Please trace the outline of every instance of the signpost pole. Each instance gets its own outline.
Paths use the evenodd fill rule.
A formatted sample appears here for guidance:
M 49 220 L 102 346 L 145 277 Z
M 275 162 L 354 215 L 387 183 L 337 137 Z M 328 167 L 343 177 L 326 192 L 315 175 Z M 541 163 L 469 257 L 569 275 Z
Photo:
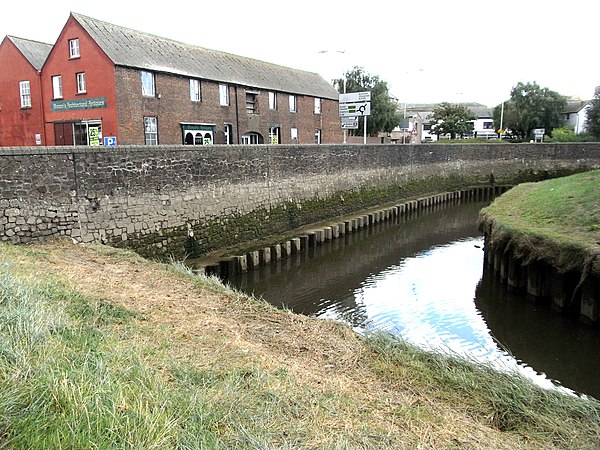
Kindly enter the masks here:
M 367 142 L 367 117 L 369 116 L 364 116 L 364 129 L 363 133 L 364 137 L 363 142 L 365 145 Z

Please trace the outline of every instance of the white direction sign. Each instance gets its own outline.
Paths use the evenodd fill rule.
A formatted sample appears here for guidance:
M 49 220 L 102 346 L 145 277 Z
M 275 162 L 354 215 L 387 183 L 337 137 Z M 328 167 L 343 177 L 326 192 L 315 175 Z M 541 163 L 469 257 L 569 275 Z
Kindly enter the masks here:
M 341 128 L 344 129 L 358 129 L 358 117 L 354 116 L 349 116 L 347 117 L 341 117 Z
M 370 115 L 370 107 L 371 93 L 369 90 L 364 92 L 358 92 L 342 94 L 339 95 L 339 117 L 366 116 Z
M 370 116 L 370 102 L 366 102 L 346 103 L 339 103 L 339 117 L 362 116 Z
M 339 102 L 342 103 L 368 102 L 371 100 L 371 94 L 370 90 L 365 92 L 361 92 L 341 94 L 339 96 Z

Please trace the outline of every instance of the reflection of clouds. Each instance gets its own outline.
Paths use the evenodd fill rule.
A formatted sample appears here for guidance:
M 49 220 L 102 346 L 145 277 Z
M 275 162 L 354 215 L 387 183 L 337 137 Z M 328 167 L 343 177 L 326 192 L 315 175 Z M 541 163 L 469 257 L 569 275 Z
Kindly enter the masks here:
M 483 269 L 483 238 L 469 238 L 442 246 L 434 247 L 411 258 L 404 259 L 400 263 L 366 279 L 361 287 L 354 292 L 356 303 L 366 310 L 369 321 L 365 328 L 369 330 L 384 330 L 401 336 L 407 341 L 423 349 L 462 357 L 482 363 L 486 363 L 500 370 L 517 371 L 545 387 L 554 387 L 553 382 L 515 359 L 497 345 L 474 302 L 476 287 L 481 278 Z
M 495 346 L 485 323 L 478 313 L 473 301 L 476 285 L 481 277 L 483 260 L 483 251 L 475 246 L 482 243 L 482 238 L 470 238 L 447 245 L 432 248 L 414 257 L 404 259 L 399 265 L 393 266 L 366 280 L 361 289 L 356 294 L 357 301 L 364 304 L 373 323 L 371 328 L 383 329 L 400 334 L 408 341 L 431 350 L 449 349 L 458 354 L 472 353 L 475 348 Z

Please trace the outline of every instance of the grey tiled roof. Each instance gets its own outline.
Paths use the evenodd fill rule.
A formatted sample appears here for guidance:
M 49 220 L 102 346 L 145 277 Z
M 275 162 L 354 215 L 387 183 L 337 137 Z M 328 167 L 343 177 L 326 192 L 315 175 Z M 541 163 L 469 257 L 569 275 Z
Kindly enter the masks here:
M 29 40 L 12 36 L 7 36 L 19 50 L 35 68 L 35 69 L 40 70 L 47 58 L 53 46 L 50 44 Z
M 90 35 L 113 62 L 116 66 L 123 66 L 168 73 L 257 88 L 338 100 L 339 93 L 318 74 L 273 64 L 250 58 L 187 44 L 118 26 L 75 13 L 70 13 L 74 18 Z
M 563 112 L 564 113 L 566 114 L 571 113 L 577 113 L 588 105 L 589 101 L 578 101 L 576 102 L 569 102 Z
M 469 106 L 471 107 L 466 107 L 478 118 L 492 118 L 493 116 L 492 110 L 490 108 L 483 106 Z

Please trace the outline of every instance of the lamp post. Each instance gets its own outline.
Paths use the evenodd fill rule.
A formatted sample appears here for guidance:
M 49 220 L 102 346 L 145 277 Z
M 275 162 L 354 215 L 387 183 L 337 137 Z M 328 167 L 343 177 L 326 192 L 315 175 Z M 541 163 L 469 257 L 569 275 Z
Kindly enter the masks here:
M 347 89 L 346 82 L 346 76 L 344 73 L 342 78 L 343 84 L 343 92 L 345 95 Z M 343 143 L 346 144 L 347 142 L 347 131 L 344 127 L 343 132 Z M 345 54 L 345 50 L 334 50 L 333 52 L 341 55 Z M 322 50 L 318 51 L 319 54 L 323 54 L 328 53 L 331 51 L 326 49 L 327 50 Z
M 411 74 L 420 73 L 424 71 L 423 67 L 418 69 L 410 71 L 406 71 L 405 74 L 408 83 L 408 78 Z M 405 123 L 406 123 L 407 113 L 407 107 L 406 94 L 404 100 L 403 114 L 403 118 Z M 403 129 L 403 144 L 405 144 L 406 140 L 406 133 L 409 129 Z M 406 93 L 406 88 L 405 91 Z

